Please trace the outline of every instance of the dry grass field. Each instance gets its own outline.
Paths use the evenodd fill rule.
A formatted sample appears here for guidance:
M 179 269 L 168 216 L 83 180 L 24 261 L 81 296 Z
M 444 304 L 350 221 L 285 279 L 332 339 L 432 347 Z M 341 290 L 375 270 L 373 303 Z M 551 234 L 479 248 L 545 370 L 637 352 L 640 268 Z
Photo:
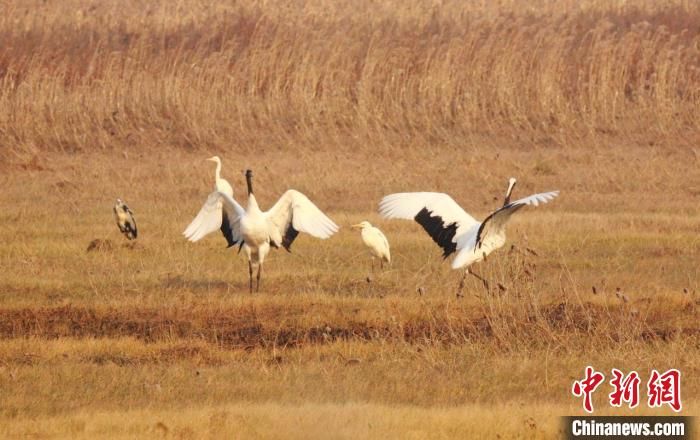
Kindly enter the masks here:
M 610 368 L 639 371 L 645 381 L 651 368 L 682 370 L 684 415 L 700 415 L 700 79 L 700 4 L 691 1 L 505 0 L 491 2 L 367 0 L 178 1 L 0 0 L 0 339 L 0 438 L 553 438 L 561 431 L 559 415 L 582 414 L 581 404 L 568 390 L 589 364 L 609 374 Z M 300 235 L 289 253 L 274 250 L 267 260 L 261 293 L 248 294 L 246 260 L 215 234 L 193 245 L 180 236 L 213 187 L 212 153 L 223 157 L 223 173 L 244 200 L 243 169 L 255 169 L 258 200 L 265 209 L 290 186 L 305 193 L 342 227 L 326 242 Z M 488 289 L 469 278 L 462 298 L 455 296 L 461 273 L 451 270 L 427 235 L 414 222 L 381 220 L 375 212 L 380 197 L 391 192 L 425 190 L 448 192 L 478 219 L 498 206 L 510 175 L 520 178 L 515 196 L 559 188 L 561 196 L 552 203 L 517 215 L 509 226 L 509 244 L 474 269 L 505 288 Z M 381 227 L 392 244 L 392 266 L 370 276 L 370 258 L 350 225 L 366 219 Z M 110 211 L 117 196 L 125 199 L 135 213 L 140 235 L 132 244 L 119 234 Z M 596 414 L 669 414 L 668 409 L 613 410 L 606 404 L 606 390 L 595 393 Z M 87 252 L 93 239 L 107 244 Z

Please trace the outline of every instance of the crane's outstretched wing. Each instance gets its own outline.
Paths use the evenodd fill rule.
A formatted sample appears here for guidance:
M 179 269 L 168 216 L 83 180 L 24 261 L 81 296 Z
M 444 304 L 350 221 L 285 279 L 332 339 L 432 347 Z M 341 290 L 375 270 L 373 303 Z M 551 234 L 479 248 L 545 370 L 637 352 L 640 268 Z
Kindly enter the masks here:
M 237 242 L 233 230 L 231 226 L 231 222 L 226 212 L 223 208 L 223 202 L 220 201 L 217 208 L 222 218 L 220 230 L 227 242 L 227 247 L 233 247 Z M 216 182 L 215 189 L 233 198 L 233 189 L 229 182 L 222 178 Z
M 385 218 L 413 219 L 422 226 L 436 244 L 443 249 L 443 257 L 446 258 L 457 250 L 457 238 L 479 223 L 472 216 L 467 213 L 447 194 L 430 192 L 417 192 L 415 193 L 397 193 L 385 196 L 379 203 L 379 213 Z
M 300 231 L 318 238 L 324 239 L 329 237 L 338 231 L 339 227 L 303 194 L 295 190 L 287 190 L 280 198 L 273 207 L 264 213 L 270 227 L 270 238 L 272 243 L 277 246 L 282 246 L 289 251 L 292 243 Z
M 559 195 L 559 191 L 550 191 L 552 192 L 539 193 L 523 198 L 507 204 L 490 214 L 481 224 L 478 230 L 474 244 L 475 249 L 480 248 L 484 237 L 493 232 L 498 232 L 502 231 L 511 215 L 518 211 L 521 208 L 528 205 L 537 206 L 541 203 L 546 203 Z
M 223 216 L 222 211 L 226 214 L 226 219 L 229 225 L 231 232 L 231 237 L 234 244 L 241 240 L 240 225 L 240 218 L 245 212 L 243 208 L 231 197 L 219 191 L 214 191 L 208 197 L 206 201 L 193 221 L 188 225 L 183 234 L 189 241 L 196 242 L 208 234 L 221 228 Z

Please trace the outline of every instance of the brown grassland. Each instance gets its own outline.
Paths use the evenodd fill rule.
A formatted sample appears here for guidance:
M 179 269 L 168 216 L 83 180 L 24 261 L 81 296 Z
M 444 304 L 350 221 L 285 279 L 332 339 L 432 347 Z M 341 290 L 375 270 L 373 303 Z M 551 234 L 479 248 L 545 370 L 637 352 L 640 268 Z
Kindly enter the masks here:
M 143 438 L 552 438 L 560 433 L 559 415 L 583 414 L 569 387 L 589 363 L 609 375 L 612 367 L 640 372 L 644 385 L 651 369 L 681 369 L 684 415 L 700 414 L 700 365 L 700 3 L 692 1 L 514 0 L 487 1 L 371 0 L 176 0 L 0 0 L 0 395 L 0 437 Z M 275 250 L 267 260 L 261 293 L 248 294 L 246 262 L 217 235 L 192 245 L 179 235 L 196 213 L 213 185 L 212 153 L 224 158 L 223 173 L 243 199 L 243 169 L 256 170 L 258 199 L 265 208 L 287 187 L 303 191 L 342 227 L 338 234 L 325 242 L 301 235 L 289 253 Z M 462 298 L 455 295 L 461 274 L 452 270 L 415 222 L 380 220 L 375 210 L 381 196 L 395 191 L 446 191 L 479 219 L 498 206 L 509 176 L 519 177 L 516 196 L 558 188 L 562 195 L 552 203 L 513 217 L 507 246 L 474 268 L 505 289 L 489 289 L 469 278 Z M 370 261 L 357 233 L 346 227 L 365 218 L 382 227 L 392 245 L 393 265 L 369 277 Z M 128 244 L 114 226 L 111 210 L 115 197 L 124 197 L 136 214 L 140 236 Z M 605 385 L 593 396 L 597 414 L 671 414 L 669 409 L 610 409 Z M 97 238 L 105 245 L 88 253 L 88 245 Z

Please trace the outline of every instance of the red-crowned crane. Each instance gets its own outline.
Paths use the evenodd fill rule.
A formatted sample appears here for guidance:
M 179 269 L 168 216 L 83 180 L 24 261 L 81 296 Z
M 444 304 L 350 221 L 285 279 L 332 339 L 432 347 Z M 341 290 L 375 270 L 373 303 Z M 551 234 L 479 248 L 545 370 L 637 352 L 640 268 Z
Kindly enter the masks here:
M 233 198 L 220 191 L 213 191 L 195 218 L 183 233 L 187 239 L 193 242 L 220 228 L 222 219 L 217 210 L 220 203 L 228 217 L 234 243 L 241 243 L 249 263 L 249 281 L 250 291 L 253 292 L 253 270 L 257 267 L 257 283 L 256 290 L 259 291 L 262 265 L 271 247 L 284 247 L 287 251 L 300 231 L 322 239 L 328 238 L 338 231 L 339 227 L 303 194 L 291 189 L 285 192 L 269 211 L 261 212 L 253 192 L 253 173 L 248 169 L 245 174 L 248 188 L 248 203 L 245 209 Z
M 447 194 L 431 192 L 398 193 L 385 196 L 379 203 L 379 212 L 384 218 L 412 219 L 421 225 L 437 245 L 443 249 L 443 257 L 446 258 L 455 253 L 455 257 L 450 265 L 454 269 L 467 268 L 468 273 L 473 273 L 468 267 L 472 264 L 482 260 L 492 252 L 502 247 L 506 241 L 506 226 L 511 216 L 526 205 L 537 206 L 541 203 L 546 203 L 559 195 L 559 191 L 553 191 L 536 194 L 511 202 L 510 198 L 516 182 L 516 178 L 510 178 L 503 206 L 489 214 L 481 223 L 466 212 Z

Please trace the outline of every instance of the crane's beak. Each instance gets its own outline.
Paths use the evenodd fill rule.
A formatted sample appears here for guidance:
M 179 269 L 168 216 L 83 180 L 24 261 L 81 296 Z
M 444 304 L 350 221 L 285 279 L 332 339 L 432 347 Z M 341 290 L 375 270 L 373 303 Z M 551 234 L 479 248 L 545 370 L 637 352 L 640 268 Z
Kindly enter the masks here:
M 211 157 L 204 160 L 209 161 L 215 162 L 215 161 L 214 157 Z
M 362 229 L 362 225 L 360 224 L 356 224 L 351 226 L 352 229 Z

